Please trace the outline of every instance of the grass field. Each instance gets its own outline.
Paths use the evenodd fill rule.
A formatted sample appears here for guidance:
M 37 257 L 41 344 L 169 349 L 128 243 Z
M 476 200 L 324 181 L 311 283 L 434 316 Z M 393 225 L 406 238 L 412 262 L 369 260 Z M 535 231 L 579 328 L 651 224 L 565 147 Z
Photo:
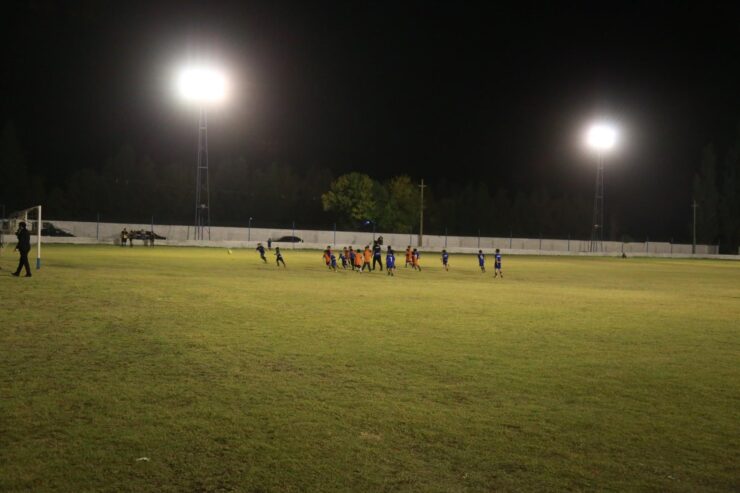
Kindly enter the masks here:
M 0 329 L 0 491 L 556 491 L 739 491 L 740 482 L 740 262 L 651 259 L 504 257 L 505 280 L 480 274 L 474 256 L 452 255 L 450 272 L 442 272 L 436 255 L 424 255 L 421 274 L 401 267 L 395 279 L 380 273 L 327 272 L 318 252 L 285 251 L 287 270 L 261 264 L 255 251 L 153 247 L 48 246 L 43 268 L 30 279 L 10 277 L 17 258 L 7 249 L 0 257 L 3 314 Z

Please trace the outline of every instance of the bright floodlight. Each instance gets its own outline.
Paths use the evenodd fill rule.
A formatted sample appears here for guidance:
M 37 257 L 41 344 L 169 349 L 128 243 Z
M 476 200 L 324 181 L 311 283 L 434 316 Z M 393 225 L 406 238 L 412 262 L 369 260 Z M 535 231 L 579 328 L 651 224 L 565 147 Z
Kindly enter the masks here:
M 617 131 L 613 126 L 606 124 L 594 124 L 589 129 L 586 136 L 586 141 L 589 146 L 590 147 L 598 151 L 607 151 L 615 146 L 617 139 Z
M 224 100 L 226 95 L 227 87 L 227 83 L 225 75 L 219 71 L 208 67 L 191 67 L 185 69 L 180 72 L 177 82 L 179 92 L 182 97 L 187 100 L 199 103 L 216 103 Z

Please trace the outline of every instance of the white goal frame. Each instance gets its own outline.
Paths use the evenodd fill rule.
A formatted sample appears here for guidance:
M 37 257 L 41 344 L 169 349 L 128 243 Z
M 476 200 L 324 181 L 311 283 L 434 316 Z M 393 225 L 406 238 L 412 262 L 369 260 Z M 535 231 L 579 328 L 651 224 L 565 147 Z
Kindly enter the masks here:
M 41 268 L 41 239 L 43 226 L 42 217 L 42 205 L 35 206 L 10 213 L 7 218 L 2 219 L 2 233 L 7 234 L 15 234 L 19 222 L 24 221 L 27 225 L 27 229 L 32 232 L 35 223 L 36 231 L 36 237 L 37 243 L 36 248 L 37 252 L 36 265 L 37 270 Z M 29 214 L 32 217 L 29 219 Z M 37 217 L 33 218 L 34 214 Z

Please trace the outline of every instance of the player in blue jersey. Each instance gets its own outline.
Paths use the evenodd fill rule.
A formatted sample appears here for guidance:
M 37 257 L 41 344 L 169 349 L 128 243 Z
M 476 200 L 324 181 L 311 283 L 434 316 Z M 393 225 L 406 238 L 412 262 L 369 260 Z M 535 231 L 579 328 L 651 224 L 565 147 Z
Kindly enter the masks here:
M 267 263 L 267 260 L 265 256 L 265 250 L 264 246 L 260 243 L 258 243 L 258 245 L 256 249 L 260 254 L 260 258 L 262 259 L 264 263 Z
M 387 275 L 394 276 L 395 268 L 395 256 L 393 251 L 390 245 L 387 247 L 386 262 L 386 267 Z
M 337 270 L 337 260 L 335 254 L 332 253 L 330 256 L 330 268 L 334 271 L 336 272 Z
M 449 270 L 449 263 L 448 265 L 449 255 L 445 248 L 442 251 L 441 258 L 442 264 L 444 269 L 447 271 Z
M 501 264 L 501 257 L 500 250 L 496 249 L 495 253 L 494 272 L 494 277 L 497 277 L 499 274 L 501 278 L 503 278 L 503 276 Z
M 339 254 L 339 258 L 342 265 L 342 268 L 345 269 L 347 268 L 347 263 L 348 263 L 346 254 L 343 252 L 348 251 L 345 247 L 345 250 Z
M 483 250 L 479 250 L 478 255 L 478 260 L 480 268 L 483 274 L 484 272 L 485 274 L 485 256 L 482 251 Z

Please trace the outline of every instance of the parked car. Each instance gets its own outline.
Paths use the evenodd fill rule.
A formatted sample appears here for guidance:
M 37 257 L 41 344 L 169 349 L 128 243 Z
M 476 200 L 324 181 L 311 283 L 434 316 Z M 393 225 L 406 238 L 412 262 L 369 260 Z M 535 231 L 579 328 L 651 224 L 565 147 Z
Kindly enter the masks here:
M 304 241 L 300 238 L 296 236 L 284 236 L 272 241 L 273 241 L 273 243 L 278 242 L 282 242 L 297 243 L 302 242 Z
M 41 236 L 60 237 L 74 237 L 75 235 L 67 231 L 57 227 L 53 223 L 47 222 L 43 222 L 43 226 L 41 232 Z

